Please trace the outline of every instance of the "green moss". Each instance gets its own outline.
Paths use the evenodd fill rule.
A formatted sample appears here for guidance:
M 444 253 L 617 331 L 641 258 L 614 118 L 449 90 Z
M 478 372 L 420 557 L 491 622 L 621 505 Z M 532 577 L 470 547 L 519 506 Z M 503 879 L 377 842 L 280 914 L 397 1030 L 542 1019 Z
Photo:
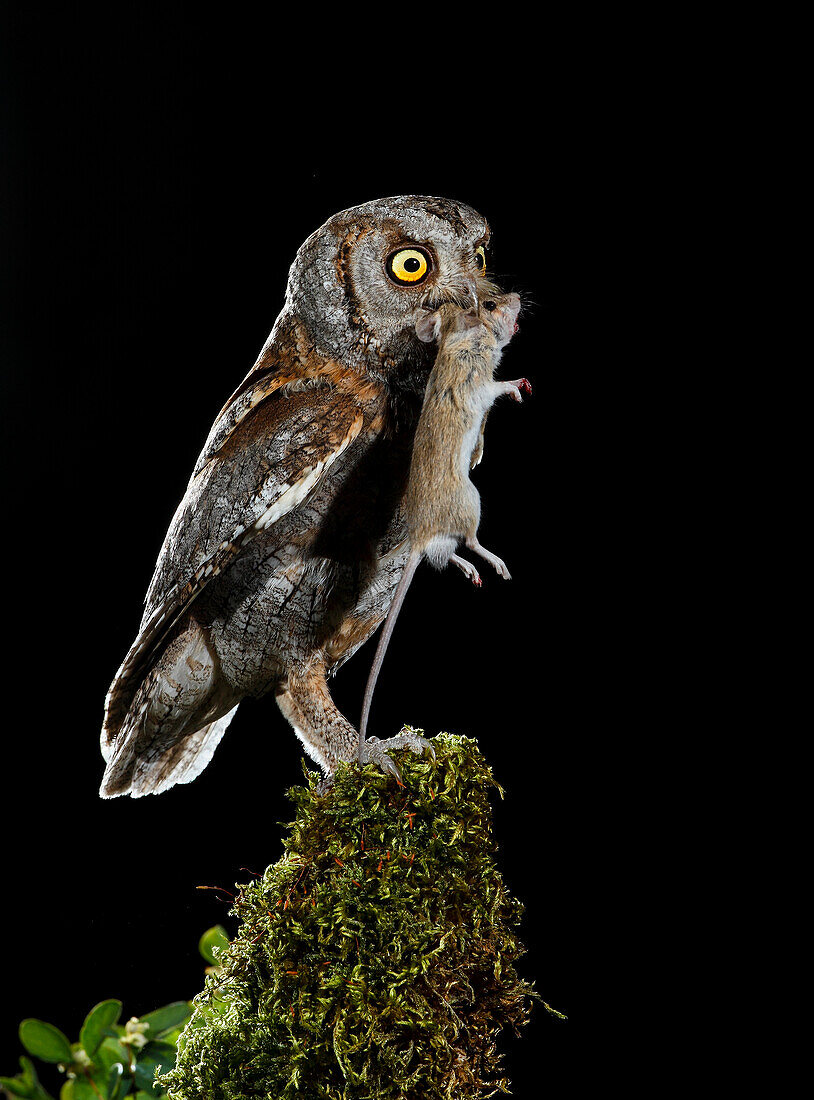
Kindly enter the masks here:
M 309 785 L 289 791 L 297 812 L 284 841 L 285 855 L 256 881 L 240 888 L 233 911 L 241 923 L 237 937 L 221 954 L 179 1042 L 176 1067 L 160 1079 L 172 1100 L 255 1100 L 259 1098 L 349 1100 L 445 1100 L 486 1097 L 508 1089 L 496 1047 L 501 1030 L 527 1023 L 534 987 L 518 977 L 514 965 L 523 950 L 517 936 L 523 906 L 506 891 L 496 866 L 489 793 L 498 787 L 474 740 L 441 733 L 433 742 L 438 760 L 399 752 L 404 786 L 372 767 L 342 766 L 331 791 L 319 796 L 316 776 L 306 772 Z

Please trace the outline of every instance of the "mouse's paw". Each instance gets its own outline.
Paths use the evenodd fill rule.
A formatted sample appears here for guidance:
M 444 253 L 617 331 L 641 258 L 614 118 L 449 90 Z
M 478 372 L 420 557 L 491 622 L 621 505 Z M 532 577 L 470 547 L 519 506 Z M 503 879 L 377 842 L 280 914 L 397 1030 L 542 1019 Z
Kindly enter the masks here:
M 495 559 L 492 563 L 496 571 L 500 577 L 506 580 L 511 580 L 511 575 L 504 561 L 495 555 Z
M 450 561 L 460 568 L 476 587 L 482 587 L 482 581 L 476 568 L 472 563 L 456 554 L 452 554 Z
M 510 580 L 511 576 L 505 562 L 480 544 L 476 536 L 472 536 L 466 540 L 467 547 L 490 563 L 493 567 L 503 579 Z
M 389 754 L 393 749 L 408 748 L 415 754 L 420 755 L 427 750 L 434 761 L 436 757 L 435 751 L 431 742 L 405 726 L 400 733 L 384 740 L 380 740 L 374 736 L 368 737 L 362 746 L 361 757 L 361 764 L 375 763 L 383 772 L 394 776 L 401 783 L 401 773 Z
M 532 389 L 530 381 L 526 378 L 521 378 L 504 383 L 507 388 L 506 392 L 518 402 L 522 402 L 524 392 L 531 395 Z

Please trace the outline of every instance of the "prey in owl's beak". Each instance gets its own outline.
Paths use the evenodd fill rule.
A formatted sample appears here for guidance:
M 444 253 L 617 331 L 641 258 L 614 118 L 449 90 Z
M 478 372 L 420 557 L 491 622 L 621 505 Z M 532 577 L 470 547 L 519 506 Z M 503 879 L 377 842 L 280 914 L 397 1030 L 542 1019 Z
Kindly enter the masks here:
M 477 312 L 482 301 L 490 296 L 500 296 L 504 293 L 497 285 L 484 278 L 464 279 L 444 287 L 433 286 L 428 292 L 427 296 L 420 304 L 419 308 L 432 312 L 446 304 L 453 304 L 464 310 L 472 308 Z

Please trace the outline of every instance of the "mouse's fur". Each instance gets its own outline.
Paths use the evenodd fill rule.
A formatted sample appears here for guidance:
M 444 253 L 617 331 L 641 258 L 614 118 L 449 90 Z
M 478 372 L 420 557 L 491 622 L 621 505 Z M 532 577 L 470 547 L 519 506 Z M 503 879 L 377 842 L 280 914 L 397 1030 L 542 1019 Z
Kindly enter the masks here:
M 480 518 L 480 497 L 468 474 L 480 456 L 485 418 L 496 398 L 506 393 L 521 402 L 522 390 L 531 391 L 526 378 L 504 383 L 493 379 L 503 348 L 516 330 L 521 299 L 514 293 L 483 302 L 478 311 L 447 304 L 419 319 L 415 330 L 423 341 L 439 341 L 439 350 L 428 381 L 422 411 L 416 428 L 408 485 L 404 503 L 411 553 L 393 599 L 377 649 L 365 693 L 360 730 L 360 759 L 376 680 L 400 607 L 419 562 L 425 558 L 438 569 L 453 561 L 478 587 L 482 582 L 473 564 L 455 553 L 460 542 L 491 563 L 503 578 L 511 578 L 503 561 L 480 545 L 476 537 Z

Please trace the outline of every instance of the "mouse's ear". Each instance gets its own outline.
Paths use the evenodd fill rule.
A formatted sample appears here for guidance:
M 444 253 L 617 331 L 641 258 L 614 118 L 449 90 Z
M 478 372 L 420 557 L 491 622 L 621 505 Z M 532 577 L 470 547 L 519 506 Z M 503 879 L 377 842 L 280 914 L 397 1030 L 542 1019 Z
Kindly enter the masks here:
M 415 329 L 418 337 L 424 342 L 430 343 L 436 340 L 439 334 L 440 322 L 440 316 L 438 311 L 424 313 L 416 323 Z

